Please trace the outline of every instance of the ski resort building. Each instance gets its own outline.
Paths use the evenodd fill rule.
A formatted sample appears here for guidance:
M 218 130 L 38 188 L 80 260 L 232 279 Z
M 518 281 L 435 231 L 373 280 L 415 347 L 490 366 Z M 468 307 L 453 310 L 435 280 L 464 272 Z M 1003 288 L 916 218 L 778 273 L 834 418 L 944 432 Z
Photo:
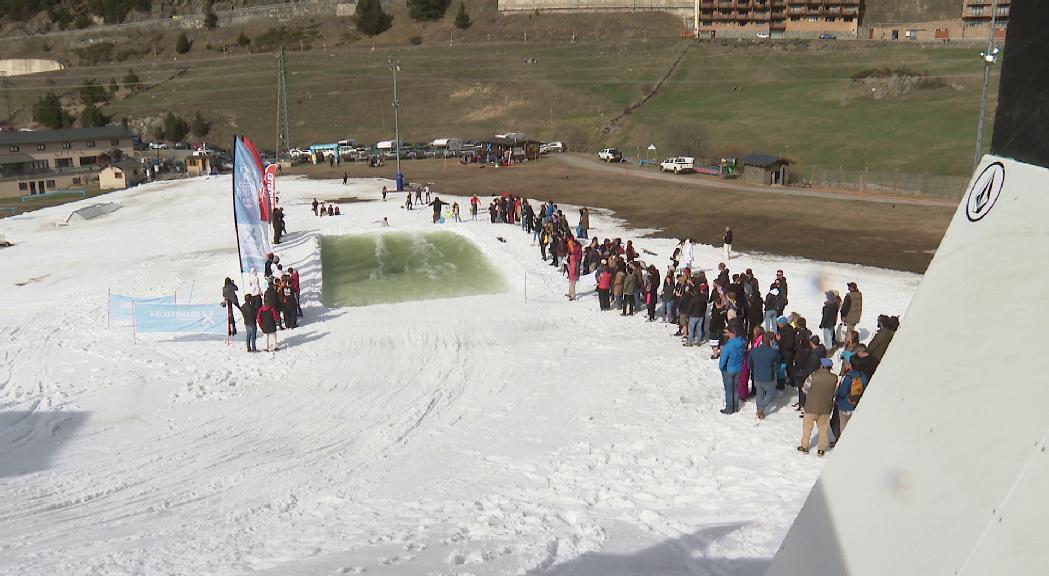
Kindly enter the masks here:
M 99 167 L 132 155 L 133 150 L 132 133 L 126 128 L 118 126 L 106 127 L 33 131 L 0 132 L 0 197 L 32 196 L 69 189 L 82 189 L 97 185 Z

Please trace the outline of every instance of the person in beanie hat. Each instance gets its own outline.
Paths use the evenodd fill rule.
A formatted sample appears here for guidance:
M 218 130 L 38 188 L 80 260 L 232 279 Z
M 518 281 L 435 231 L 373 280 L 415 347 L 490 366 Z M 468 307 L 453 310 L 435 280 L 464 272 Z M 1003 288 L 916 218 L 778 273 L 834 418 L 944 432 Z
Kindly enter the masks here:
M 806 389 L 805 415 L 803 421 L 803 434 L 798 450 L 807 454 L 809 450 L 812 427 L 815 422 L 819 435 L 818 455 L 823 457 L 829 445 L 829 423 L 834 403 L 838 380 L 831 371 L 832 361 L 828 358 L 823 358 L 819 368 L 810 376 L 805 385 Z
M 841 305 L 840 314 L 842 321 L 846 328 L 846 334 L 855 330 L 861 319 L 862 313 L 862 294 L 854 281 L 847 284 L 848 291 Z

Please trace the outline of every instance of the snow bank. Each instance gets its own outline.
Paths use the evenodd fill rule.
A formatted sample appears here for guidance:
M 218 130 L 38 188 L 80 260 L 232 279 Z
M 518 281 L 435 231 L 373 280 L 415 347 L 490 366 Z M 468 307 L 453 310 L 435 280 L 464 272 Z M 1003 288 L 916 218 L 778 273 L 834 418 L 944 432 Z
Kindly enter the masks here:
M 820 470 L 821 460 L 795 452 L 801 422 L 788 407 L 758 424 L 751 403 L 737 416 L 721 416 L 722 385 L 706 348 L 682 348 L 668 326 L 597 311 L 596 300 L 560 301 L 561 285 L 522 231 L 481 221 L 442 225 L 476 243 L 507 280 L 509 291 L 498 294 L 352 308 L 321 307 L 319 235 L 380 231 L 379 221 L 388 215 L 393 230 L 433 230 L 429 210 L 404 211 L 396 200 L 379 201 L 383 181 L 325 182 L 285 179 L 278 182 L 290 232 L 279 248 L 283 263 L 301 269 L 306 318 L 299 330 L 280 332 L 282 351 L 248 355 L 239 340 L 229 347 L 213 336 L 148 337 L 133 344 L 129 328 L 105 328 L 105 291 L 144 295 L 178 292 L 178 302 L 219 303 L 223 277 L 238 276 L 228 177 L 146 185 L 109 195 L 122 210 L 72 227 L 58 226 L 81 202 L 4 219 L 0 229 L 17 246 L 4 250 L 6 304 L 0 313 L 0 520 L 0 573 L 39 574 L 488 574 L 762 574 Z M 791 281 L 791 307 L 817 319 L 823 287 L 856 280 L 866 295 L 864 327 L 870 331 L 877 313 L 902 313 L 919 279 L 914 275 L 860 267 L 743 254 L 730 263 L 734 270 L 751 267 L 765 285 L 781 267 Z M 315 218 L 308 203 L 349 195 L 376 200 L 345 205 L 341 217 Z M 526 276 L 548 276 L 549 303 L 524 302 Z M 614 217 L 594 211 L 593 235 L 632 237 Z M 673 240 L 637 240 L 664 266 Z M 717 267 L 719 248 L 699 246 L 696 256 L 707 270 Z

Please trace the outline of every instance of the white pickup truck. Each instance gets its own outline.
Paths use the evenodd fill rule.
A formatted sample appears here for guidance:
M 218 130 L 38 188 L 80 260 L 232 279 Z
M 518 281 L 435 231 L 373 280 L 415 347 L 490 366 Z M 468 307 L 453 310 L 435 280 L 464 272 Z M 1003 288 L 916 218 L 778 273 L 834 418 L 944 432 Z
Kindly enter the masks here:
M 672 172 L 676 174 L 687 172 L 691 172 L 695 170 L 695 159 L 692 157 L 674 157 L 664 160 L 660 165 L 660 172 Z
M 598 154 L 599 159 L 609 163 L 614 162 L 622 162 L 623 156 L 621 152 L 614 148 L 608 148 L 601 150 Z

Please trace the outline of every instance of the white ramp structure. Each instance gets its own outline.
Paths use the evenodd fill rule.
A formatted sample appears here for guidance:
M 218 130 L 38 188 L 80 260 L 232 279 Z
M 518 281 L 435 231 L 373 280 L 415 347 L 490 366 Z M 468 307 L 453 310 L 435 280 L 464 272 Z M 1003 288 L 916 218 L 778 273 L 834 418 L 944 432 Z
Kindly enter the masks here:
M 1049 298 L 1049 108 L 1049 45 L 1042 34 L 1049 28 L 1049 0 L 1030 0 L 1012 4 L 991 155 L 984 156 L 937 252 L 870 387 L 767 572 L 768 576 L 1049 575 L 1049 453 L 1046 446 L 1049 435 L 1049 343 L 1042 313 Z

